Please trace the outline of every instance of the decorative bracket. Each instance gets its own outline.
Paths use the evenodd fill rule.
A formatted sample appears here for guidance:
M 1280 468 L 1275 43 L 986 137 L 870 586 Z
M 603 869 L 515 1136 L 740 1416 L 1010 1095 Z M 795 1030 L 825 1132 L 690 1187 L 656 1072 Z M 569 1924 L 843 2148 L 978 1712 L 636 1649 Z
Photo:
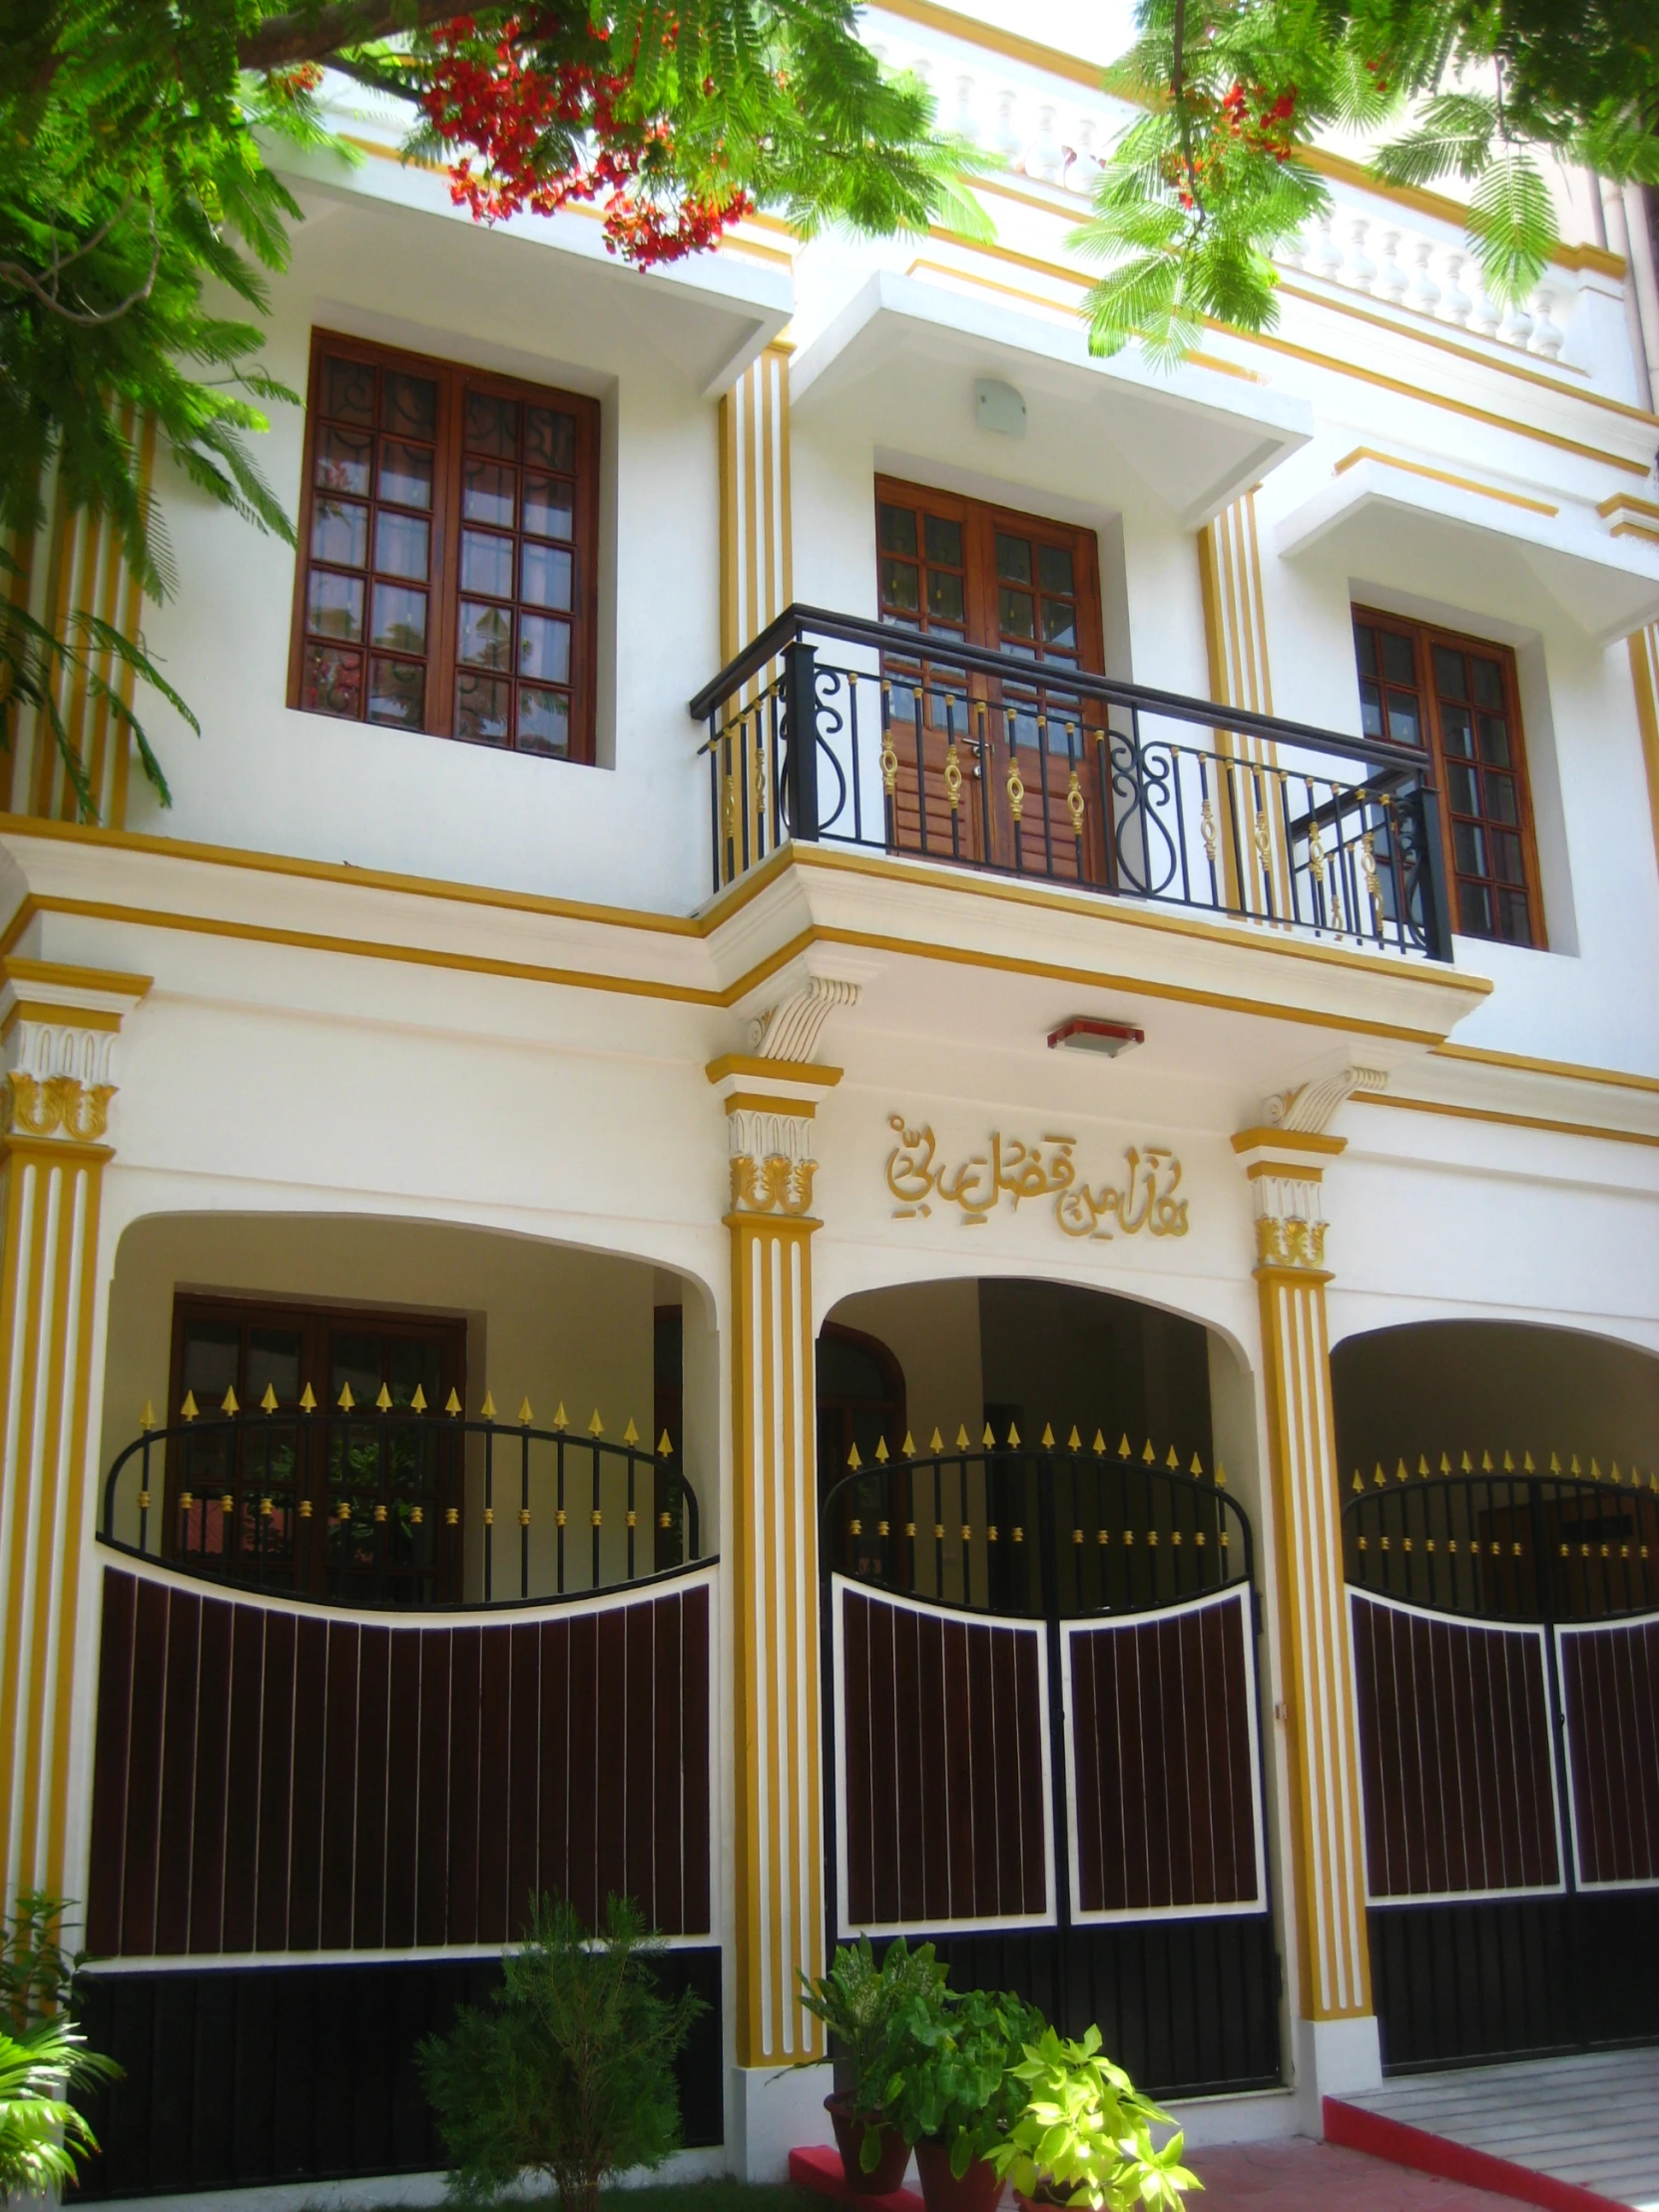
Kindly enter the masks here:
M 13 955 L 0 962 L 0 1050 L 4 1057 L 5 1086 L 0 1093 L 0 1123 L 8 1135 L 90 1144 L 104 1138 L 115 1085 L 110 1079 L 115 1039 L 124 1018 L 149 993 L 152 978 L 41 962 Z
M 833 1011 L 857 1004 L 860 989 L 856 982 L 827 975 L 811 975 L 801 987 L 753 1019 L 750 1025 L 751 1053 L 766 1060 L 805 1063 L 812 1062 L 825 1026 Z

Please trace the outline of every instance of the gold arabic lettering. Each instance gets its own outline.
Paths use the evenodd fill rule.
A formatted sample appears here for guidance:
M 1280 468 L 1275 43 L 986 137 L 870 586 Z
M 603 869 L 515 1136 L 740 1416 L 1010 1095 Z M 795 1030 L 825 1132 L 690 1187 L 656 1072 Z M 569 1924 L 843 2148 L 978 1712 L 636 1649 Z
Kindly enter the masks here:
M 910 1127 L 902 1115 L 892 1114 L 888 1123 L 897 1140 L 886 1161 L 885 1176 L 897 1220 L 929 1217 L 934 1203 L 958 1207 L 963 1226 L 983 1226 L 1004 1197 L 1016 1211 L 1023 1202 L 1053 1198 L 1056 1224 L 1069 1237 L 1110 1241 L 1116 1233 L 1135 1236 L 1144 1228 L 1152 1237 L 1183 1236 L 1188 1232 L 1188 1199 L 1176 1197 L 1182 1178 L 1181 1162 L 1166 1146 L 1125 1147 L 1126 1174 L 1121 1188 L 1108 1181 L 1095 1190 L 1079 1176 L 1074 1157 L 1076 1137 L 1046 1132 L 1035 1144 L 992 1131 L 986 1153 L 966 1156 L 953 1169 L 939 1160 L 932 1126 Z

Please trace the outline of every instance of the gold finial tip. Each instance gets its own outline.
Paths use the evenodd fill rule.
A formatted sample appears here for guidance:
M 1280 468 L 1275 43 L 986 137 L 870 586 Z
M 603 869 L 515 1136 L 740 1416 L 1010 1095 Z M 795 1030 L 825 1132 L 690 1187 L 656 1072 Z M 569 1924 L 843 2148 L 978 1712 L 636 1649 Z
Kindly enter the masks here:
M 444 1409 L 446 1413 L 452 1416 L 459 1415 L 462 1409 L 456 1389 L 452 1386 L 445 1402 Z
M 1082 1448 L 1081 1437 L 1077 1427 L 1074 1423 L 1067 1438 L 1067 1448 L 1075 1453 Z
M 228 1386 L 221 1408 L 226 1414 L 235 1414 L 241 1410 L 234 1386 Z
M 964 1424 L 960 1424 L 956 1440 L 956 1449 L 964 1450 L 969 1447 L 969 1438 Z M 986 1436 L 989 1441 L 988 1426 Z
M 598 1437 L 604 1433 L 603 1423 L 598 1408 L 595 1407 L 588 1425 L 588 1432 L 591 1436 Z
M 929 1440 L 929 1450 L 935 1454 L 943 1450 L 943 1441 L 940 1429 L 936 1425 Z
M 665 1426 L 660 1436 L 656 1447 L 658 1456 L 665 1457 L 672 1456 L 673 1448 L 672 1442 L 669 1432 Z
M 885 1465 L 889 1456 L 884 1435 L 878 1437 L 874 1453 L 874 1457 L 877 1463 Z
M 912 1433 L 907 1429 L 900 1450 L 901 1456 L 908 1458 L 914 1456 L 915 1448 Z
M 622 1441 L 625 1445 L 632 1446 L 639 1442 L 639 1432 L 634 1420 L 631 1415 L 625 1427 Z
M 531 1403 L 526 1394 L 522 1399 L 518 1412 L 518 1420 L 521 1425 L 529 1425 L 533 1417 Z
M 315 1408 L 317 1401 L 310 1383 L 307 1381 L 301 1393 L 299 1401 L 300 1408 L 307 1413 Z
M 388 1387 L 383 1381 L 374 1402 L 377 1409 L 383 1412 L 392 1408 L 392 1401 Z
M 141 1429 L 147 1430 L 155 1426 L 155 1415 L 152 1401 L 147 1397 L 140 1418 Z
M 1020 1443 L 1020 1439 L 1016 1424 L 1011 1421 L 1007 1441 L 1010 1448 L 1015 1447 Z
M 1107 1448 L 1102 1430 L 1097 1426 L 1091 1448 L 1095 1455 L 1100 1456 L 1105 1455 Z
M 1118 1447 L 1118 1457 L 1126 1459 L 1132 1455 L 1126 1432 L 1120 1436 L 1120 1443 Z
M 480 1417 L 486 1420 L 493 1420 L 496 1416 L 496 1408 L 492 1392 L 486 1391 L 480 1410 Z
M 568 1426 L 568 1416 L 561 1400 L 557 1406 L 555 1415 L 552 1424 L 555 1430 L 562 1430 Z
M 265 1391 L 260 1402 L 261 1409 L 268 1414 L 277 1410 L 277 1400 L 272 1383 L 268 1382 Z
M 340 1409 L 348 1411 L 353 1408 L 355 1401 L 348 1382 L 342 1383 L 337 1402 Z
M 849 1470 L 855 1472 L 860 1470 L 862 1463 L 855 1440 L 848 1451 L 847 1464 Z
M 411 1409 L 417 1412 L 424 1412 L 427 1408 L 427 1404 L 422 1387 L 417 1383 L 410 1401 Z
M 984 1426 L 981 1441 L 982 1445 L 987 1448 L 994 1447 L 996 1440 L 990 1423 L 987 1421 Z M 959 1442 L 965 1445 L 967 1441 L 965 1427 Z
M 1051 1423 L 1045 1423 L 1041 1438 L 1041 1444 L 1045 1449 L 1052 1448 L 1054 1444 L 1054 1437 Z

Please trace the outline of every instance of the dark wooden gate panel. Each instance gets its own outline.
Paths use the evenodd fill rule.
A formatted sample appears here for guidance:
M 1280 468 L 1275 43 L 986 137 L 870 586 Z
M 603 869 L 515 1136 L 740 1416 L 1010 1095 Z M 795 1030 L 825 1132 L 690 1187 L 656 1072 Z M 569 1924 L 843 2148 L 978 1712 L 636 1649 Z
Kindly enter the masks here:
M 612 1891 L 635 1898 L 651 1925 L 667 1936 L 710 1932 L 710 1579 L 706 1570 L 646 1596 L 573 1600 L 537 1613 L 426 1625 L 359 1622 L 280 1601 L 227 1600 L 111 1568 L 105 1571 L 87 1942 L 94 1957 L 499 1943 L 518 1934 L 533 1890 L 566 1894 L 591 1923 Z
M 1042 1923 L 1053 1920 L 1050 1752 L 1044 1632 L 1039 1625 L 985 1619 L 877 1594 L 837 1576 L 831 1578 L 835 1711 L 838 1933 Z
M 1073 1920 L 1079 1922 L 1264 1910 L 1266 1900 L 1251 1591 L 1240 1588 L 1128 1622 L 1066 1624 L 1063 1632 Z
M 1561 1689 L 1566 1728 L 1569 1799 L 1576 1876 L 1581 1889 L 1610 1889 L 1659 1883 L 1659 1619 L 1557 1630 Z
M 78 1982 L 80 2016 L 92 2046 L 117 2058 L 123 2078 L 88 2089 L 82 2101 L 102 2148 L 82 2172 L 75 2201 L 433 2171 L 445 2159 L 420 2083 L 414 2050 L 426 2033 L 447 2031 L 459 2003 L 484 2003 L 500 1978 L 497 1958 L 447 1958 L 437 1960 L 88 1972 Z M 663 1953 L 652 1968 L 669 1994 L 694 1987 L 710 2006 L 677 2063 L 684 2140 L 689 2147 L 716 2146 L 724 2140 L 720 1949 L 688 1946 Z
M 1552 1892 L 1562 1887 L 1544 1632 L 1538 1627 L 1490 1626 L 1412 1608 L 1350 1590 L 1366 1832 L 1368 1894 L 1372 1903 Z

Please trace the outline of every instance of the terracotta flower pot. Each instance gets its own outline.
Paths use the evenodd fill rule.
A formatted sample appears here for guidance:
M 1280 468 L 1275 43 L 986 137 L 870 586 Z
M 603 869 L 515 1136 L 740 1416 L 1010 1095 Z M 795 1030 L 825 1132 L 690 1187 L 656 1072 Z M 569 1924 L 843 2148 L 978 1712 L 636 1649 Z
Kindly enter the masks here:
M 901 2185 L 909 2161 L 909 2149 L 898 2130 L 887 2122 L 875 2122 L 880 2148 L 875 2168 L 866 2172 L 859 2161 L 867 2123 L 864 2116 L 856 2113 L 849 2098 L 833 2094 L 823 2100 L 830 2118 L 848 2189 L 856 2197 L 887 2196 Z
M 994 2212 L 1001 2199 L 1003 2184 L 992 2166 L 982 2158 L 972 2160 L 960 2180 L 951 2171 L 949 2146 L 941 2139 L 923 2139 L 916 2144 L 915 2152 L 925 2212 Z

